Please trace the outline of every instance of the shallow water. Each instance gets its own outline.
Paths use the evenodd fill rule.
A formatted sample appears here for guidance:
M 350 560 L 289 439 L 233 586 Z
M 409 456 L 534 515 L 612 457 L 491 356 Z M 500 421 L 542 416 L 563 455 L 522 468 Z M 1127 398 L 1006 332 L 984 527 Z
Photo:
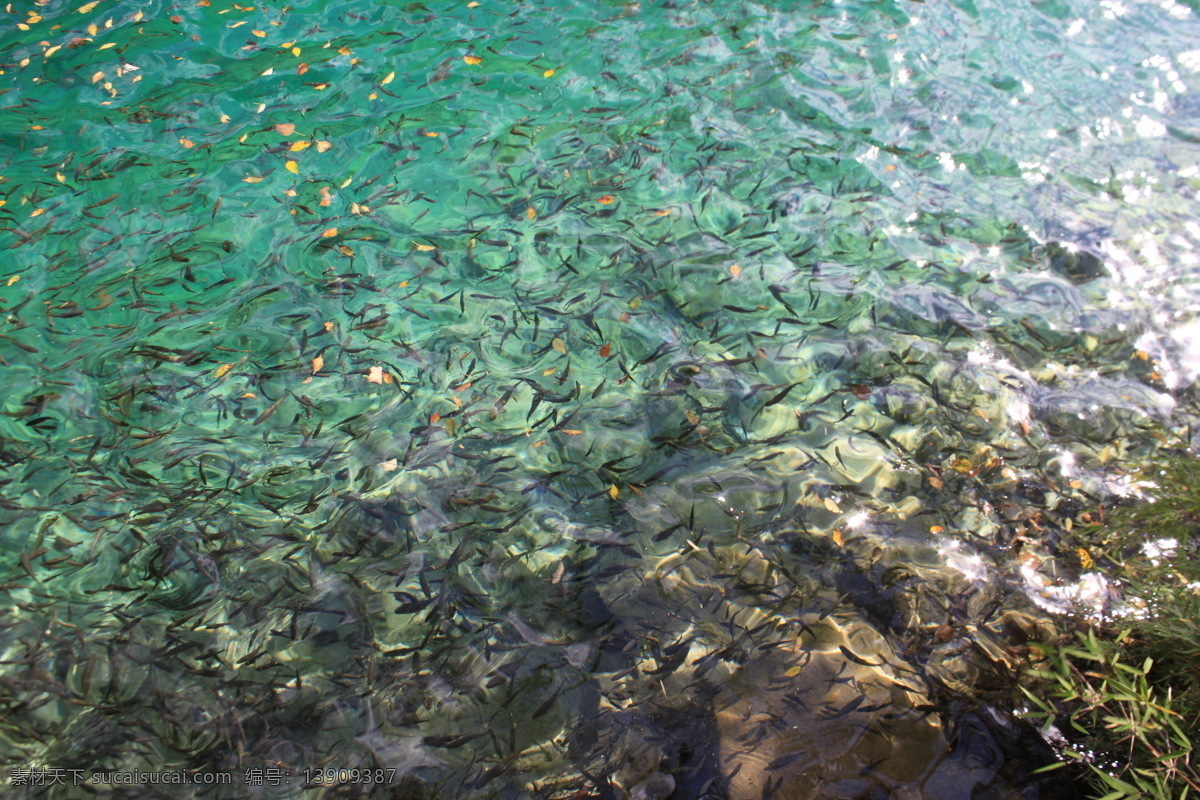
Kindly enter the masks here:
M 1191 5 L 1167 2 L 919 3 L 521 3 L 69 4 L 11 5 L 2 39 L 0 342 L 6 400 L 0 420 L 0 556 L 8 614 L 0 634 L 0 741 L 10 784 L 32 797 L 85 797 L 82 785 L 28 786 L 49 770 L 229 773 L 210 797 L 866 797 L 1063 796 L 1028 776 L 1054 755 L 1013 717 L 1013 689 L 1036 643 L 1069 616 L 1107 613 L 1121 597 L 1070 537 L 1077 520 L 1139 487 L 1135 466 L 1191 420 L 1200 341 L 1196 319 L 1200 26 Z M 106 786 L 112 797 L 191 796 L 191 788 Z

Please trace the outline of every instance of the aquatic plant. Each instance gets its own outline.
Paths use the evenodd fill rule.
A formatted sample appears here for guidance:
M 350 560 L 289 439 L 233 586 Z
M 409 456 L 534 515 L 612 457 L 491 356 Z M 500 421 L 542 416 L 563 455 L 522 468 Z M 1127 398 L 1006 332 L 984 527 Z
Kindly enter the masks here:
M 1029 715 L 1042 721 L 1043 734 L 1059 746 L 1063 760 L 1050 769 L 1074 762 L 1085 763 L 1092 782 L 1104 800 L 1139 797 L 1184 798 L 1200 790 L 1200 767 L 1194 755 L 1200 729 L 1200 689 L 1195 681 L 1200 662 L 1200 565 L 1197 543 L 1200 521 L 1200 463 L 1186 455 L 1173 454 L 1143 472 L 1155 485 L 1153 501 L 1113 509 L 1102 522 L 1081 528 L 1079 538 L 1096 557 L 1113 563 L 1125 587 L 1126 606 L 1111 620 L 1076 631 L 1072 640 L 1044 650 L 1048 659 L 1035 674 L 1042 686 L 1024 688 L 1035 708 Z

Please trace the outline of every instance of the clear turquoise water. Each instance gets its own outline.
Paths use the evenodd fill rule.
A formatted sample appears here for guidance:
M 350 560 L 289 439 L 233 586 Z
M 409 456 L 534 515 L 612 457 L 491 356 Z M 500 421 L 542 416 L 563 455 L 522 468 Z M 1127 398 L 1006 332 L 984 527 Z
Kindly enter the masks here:
M 1119 606 L 1119 590 L 1083 561 L 1070 534 L 1077 518 L 1137 488 L 1136 464 L 1191 421 L 1200 342 L 1196 323 L 1200 27 L 1190 6 L 1173 3 L 572 3 L 307 3 L 254 6 L 104 2 L 82 6 L 11 4 L 2 38 L 0 333 L 5 416 L 0 417 L 0 565 L 5 570 L 0 739 L 11 785 L 20 769 L 229 771 L 237 780 L 208 797 L 666 797 L 647 782 L 670 775 L 677 797 L 962 796 L 976 785 L 1002 796 L 1027 788 L 1029 768 L 1052 759 L 1011 722 L 1011 687 L 1027 663 L 1025 645 L 1066 619 Z M 341 788 L 303 786 L 317 768 L 390 770 L 388 789 L 345 774 Z M 287 769 L 291 783 L 255 785 L 253 769 Z M 81 787 L 22 787 L 28 796 L 76 797 Z

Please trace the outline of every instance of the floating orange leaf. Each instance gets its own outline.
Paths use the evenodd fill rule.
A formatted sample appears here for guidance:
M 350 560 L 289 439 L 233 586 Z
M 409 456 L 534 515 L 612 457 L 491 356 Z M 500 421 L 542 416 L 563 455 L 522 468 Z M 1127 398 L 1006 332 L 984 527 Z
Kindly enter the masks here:
M 338 233 L 338 228 L 332 227 L 323 231 L 321 235 L 324 238 L 328 238 L 336 236 Z
M 216 378 L 221 378 L 225 375 L 231 370 L 234 365 L 232 364 L 223 364 L 215 370 L 214 374 Z
M 292 135 L 295 130 L 295 125 L 291 123 L 282 123 L 274 125 L 274 130 L 281 135 L 286 136 Z
M 369 369 L 367 377 L 368 382 L 378 384 L 382 384 L 384 381 L 384 374 L 382 368 L 378 366 L 374 366 Z
M 733 278 L 739 277 L 741 270 L 740 266 L 735 264 L 730 266 L 729 270 Z
M 315 374 L 319 372 L 322 368 L 324 364 L 323 357 L 319 355 L 312 360 L 312 372 Z
M 602 346 L 599 352 L 602 357 L 606 358 L 610 356 L 611 352 L 611 345 L 607 343 Z
M 615 202 L 616 198 L 611 195 L 604 195 L 598 198 L 598 202 L 602 204 L 610 204 Z
M 302 63 L 297 66 L 297 75 L 304 75 L 309 69 L 308 63 Z
M 429 424 L 436 424 L 440 419 L 440 413 L 434 411 L 429 418 Z
M 619 494 L 619 489 L 614 484 L 610 484 L 608 491 L 608 493 L 611 499 L 616 500 Z
M 180 142 L 187 150 L 195 146 L 195 143 L 190 140 L 186 138 L 181 138 Z
M 563 432 L 568 435 L 573 436 L 581 435 L 584 432 L 581 430 L 567 429 L 563 429 Z
M 537 218 L 537 211 L 532 207 L 527 207 L 525 214 L 528 219 L 532 221 Z

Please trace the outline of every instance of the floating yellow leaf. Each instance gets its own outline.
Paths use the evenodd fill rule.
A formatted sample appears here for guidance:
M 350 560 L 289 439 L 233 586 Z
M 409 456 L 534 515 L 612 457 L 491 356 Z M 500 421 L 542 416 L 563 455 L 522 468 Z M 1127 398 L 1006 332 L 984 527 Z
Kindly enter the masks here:
M 299 57 L 301 54 L 301 48 L 297 47 L 292 47 L 291 52 L 295 57 Z
M 234 365 L 232 364 L 223 364 L 215 370 L 214 374 L 216 378 L 221 378 L 225 375 L 231 370 Z
M 477 65 L 481 63 L 483 59 L 477 56 L 473 55 L 467 55 L 463 57 L 464 62 L 471 65 Z
M 243 182 L 254 184 L 258 183 L 264 180 L 264 178 L 257 176 L 248 176 L 243 179 Z
M 256 29 L 252 30 L 252 34 L 256 36 L 261 38 L 267 35 L 265 31 Z
M 1081 566 L 1085 569 L 1091 569 L 1095 564 L 1094 560 L 1089 551 L 1084 548 L 1078 548 L 1078 553 L 1081 562 Z
M 573 436 L 581 435 L 584 432 L 581 430 L 567 429 L 563 429 L 563 432 L 568 435 Z
M 336 236 L 338 233 L 338 228 L 334 227 L 331 227 L 322 232 L 321 236 L 324 238 L 328 238 Z
M 551 375 L 557 371 L 557 367 L 551 367 L 543 371 L 542 375 L 547 376 Z
M 527 207 L 525 214 L 528 220 L 532 220 L 536 219 L 537 215 L 536 210 L 532 207 Z
M 289 149 L 292 152 L 299 152 L 304 150 L 311 146 L 311 142 L 304 140 L 293 142 Z
M 836 501 L 831 498 L 825 498 L 823 502 L 826 509 L 832 513 L 841 513 L 841 510 Z
M 298 162 L 290 160 L 286 162 L 285 167 L 288 171 L 294 174 L 298 174 L 299 170 Z
M 319 355 L 312 360 L 312 370 L 313 374 L 318 373 L 322 369 L 324 364 L 323 357 Z
M 221 114 L 219 118 L 220 122 L 224 124 L 228 124 L 231 120 L 229 116 L 225 114 Z
M 339 245 L 337 249 L 343 255 L 349 257 L 354 255 L 353 249 L 348 246 L 344 245 Z
M 97 71 L 92 75 L 91 79 L 91 83 L 96 83 L 104 79 L 105 75 L 104 71 Z
M 543 78 L 548 78 L 552 77 L 555 73 L 555 69 L 548 69 L 543 72 Z
M 274 130 L 281 135 L 288 136 L 294 133 L 295 129 L 295 125 L 291 123 L 282 123 L 274 125 Z
M 382 384 L 384 381 L 384 376 L 382 368 L 378 366 L 374 366 L 369 369 L 367 379 L 369 383 Z
M 102 45 L 97 49 L 104 50 L 112 48 L 116 46 L 116 42 L 109 42 Z
M 335 324 L 331 321 L 327 321 L 323 323 L 324 330 L 328 332 L 332 332 Z
M 369 100 L 375 100 L 378 98 L 378 94 L 374 92 L 367 96 Z
M 564 340 L 558 337 L 553 337 L 551 344 L 553 349 L 557 352 L 565 355 L 567 352 L 567 348 Z
M 671 214 L 670 210 L 666 209 L 659 209 L 654 212 L 656 216 L 667 216 Z
M 84 14 L 89 13 L 96 8 L 98 4 L 98 0 L 94 2 L 90 2 L 82 6 L 78 9 L 78 13 Z
M 730 266 L 729 270 L 733 278 L 737 278 L 740 274 L 741 270 L 740 266 L 735 264 Z
M 99 33 L 99 28 L 93 23 L 88 25 L 87 30 L 90 36 L 95 36 Z
M 416 243 L 415 246 L 417 250 L 422 251 L 432 251 L 437 249 L 436 246 L 426 244 Z
M 831 537 L 835 544 L 839 546 L 844 546 L 844 540 L 842 531 L 839 529 L 833 529 Z
M 268 76 L 273 74 L 274 72 L 273 67 L 265 70 L 260 74 L 263 76 Z
M 60 182 L 65 182 L 66 178 L 62 174 L 61 172 L 56 172 L 55 174 L 55 178 Z
M 56 45 L 47 49 L 45 53 L 44 52 L 44 57 L 48 59 L 50 57 L 56 52 L 61 49 L 61 45 Z
M 36 208 L 30 215 L 30 217 L 36 217 L 44 213 L 45 209 L 43 208 Z
M 608 493 L 611 499 L 616 500 L 619 494 L 619 489 L 614 484 L 610 484 L 608 491 Z
M 388 73 L 382 80 L 380 83 L 381 86 L 389 84 L 393 80 L 395 76 L 395 71 Z
M 326 152 L 334 147 L 330 142 L 322 140 L 317 142 L 316 145 L 318 152 L 322 153 Z
M 11 286 L 18 282 L 21 276 L 17 275 L 14 275 L 9 277 L 6 283 L 7 286 Z
M 435 138 L 441 135 L 437 132 L 427 131 L 424 134 L 426 137 Z
M 240 399 L 254 399 L 258 396 L 254 393 L 250 392 L 247 392 L 240 396 Z
M 472 9 L 477 7 L 481 4 L 475 0 L 473 0 L 467 4 L 467 9 Z

